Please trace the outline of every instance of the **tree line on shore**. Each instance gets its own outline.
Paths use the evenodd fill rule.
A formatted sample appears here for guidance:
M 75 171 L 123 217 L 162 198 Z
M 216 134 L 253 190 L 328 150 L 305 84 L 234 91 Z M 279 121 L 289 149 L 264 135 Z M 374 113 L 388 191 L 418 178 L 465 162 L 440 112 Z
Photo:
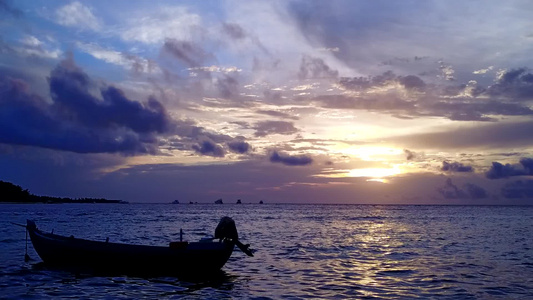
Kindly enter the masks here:
M 0 180 L 0 202 L 23 203 L 127 203 L 120 200 L 110 200 L 102 198 L 79 198 L 75 199 L 64 197 L 60 197 L 42 196 L 31 194 L 28 190 L 16 185 L 9 182 L 5 182 Z

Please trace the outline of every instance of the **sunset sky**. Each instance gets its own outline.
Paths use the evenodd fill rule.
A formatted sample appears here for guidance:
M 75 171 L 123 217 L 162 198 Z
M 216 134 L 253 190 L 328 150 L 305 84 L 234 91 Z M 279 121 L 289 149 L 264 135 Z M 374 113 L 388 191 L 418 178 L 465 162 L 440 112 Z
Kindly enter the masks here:
M 442 204 L 533 204 L 533 44 L 533 1 L 106 1 L 0 1 L 0 180 L 15 183 L 38 195 L 69 197 L 100 197 L 138 202 L 212 202 L 221 197 L 226 202 L 309 203 Z

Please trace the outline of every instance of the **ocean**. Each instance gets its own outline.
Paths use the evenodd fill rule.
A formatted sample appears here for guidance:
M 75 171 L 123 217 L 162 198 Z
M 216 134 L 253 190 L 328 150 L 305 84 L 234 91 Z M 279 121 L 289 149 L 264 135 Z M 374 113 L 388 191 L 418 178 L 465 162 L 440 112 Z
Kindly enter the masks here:
M 210 204 L 1 204 L 0 212 L 0 299 L 83 298 L 130 299 L 135 298 L 170 299 L 182 298 L 189 299 L 399 299 L 533 299 L 533 206 L 410 206 L 376 205 Z M 254 257 L 248 257 L 237 249 L 218 275 L 204 280 L 182 280 L 171 277 L 147 278 L 123 276 L 103 277 L 46 269 L 29 242 L 28 253 L 32 260 L 25 262 L 25 230 L 10 223 L 25 223 L 27 219 L 34 219 L 40 229 L 58 234 L 98 240 L 151 245 L 167 245 L 171 241 L 179 240 L 179 231 L 183 228 L 185 240 L 194 241 L 213 233 L 221 216 L 230 216 L 235 220 L 241 241 L 256 250 Z

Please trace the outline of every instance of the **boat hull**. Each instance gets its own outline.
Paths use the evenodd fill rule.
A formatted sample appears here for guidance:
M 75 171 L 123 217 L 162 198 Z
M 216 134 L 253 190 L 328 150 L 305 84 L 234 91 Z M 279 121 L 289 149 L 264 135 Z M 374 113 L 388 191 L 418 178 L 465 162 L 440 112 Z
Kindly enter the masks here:
M 232 254 L 234 243 L 229 241 L 219 242 L 200 242 L 179 244 L 175 247 L 170 247 L 139 245 L 94 241 L 45 233 L 36 228 L 35 224 L 29 221 L 27 227 L 34 248 L 40 257 L 46 265 L 80 271 L 96 273 L 126 274 L 147 276 L 158 275 L 208 275 L 220 270 Z

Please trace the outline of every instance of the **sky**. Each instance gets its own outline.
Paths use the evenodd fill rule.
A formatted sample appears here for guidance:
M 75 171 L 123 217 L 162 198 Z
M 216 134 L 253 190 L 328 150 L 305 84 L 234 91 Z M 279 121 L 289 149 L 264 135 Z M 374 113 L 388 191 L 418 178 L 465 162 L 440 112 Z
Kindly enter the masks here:
M 228 204 L 242 198 L 242 203 L 324 203 L 385 204 L 487 204 L 514 205 L 533 204 L 533 2 L 527 0 L 493 1 L 380 1 L 88 1 L 0 0 L 0 179 L 19 185 L 34 194 L 61 197 L 98 197 L 136 202 L 212 202 L 221 197 Z

